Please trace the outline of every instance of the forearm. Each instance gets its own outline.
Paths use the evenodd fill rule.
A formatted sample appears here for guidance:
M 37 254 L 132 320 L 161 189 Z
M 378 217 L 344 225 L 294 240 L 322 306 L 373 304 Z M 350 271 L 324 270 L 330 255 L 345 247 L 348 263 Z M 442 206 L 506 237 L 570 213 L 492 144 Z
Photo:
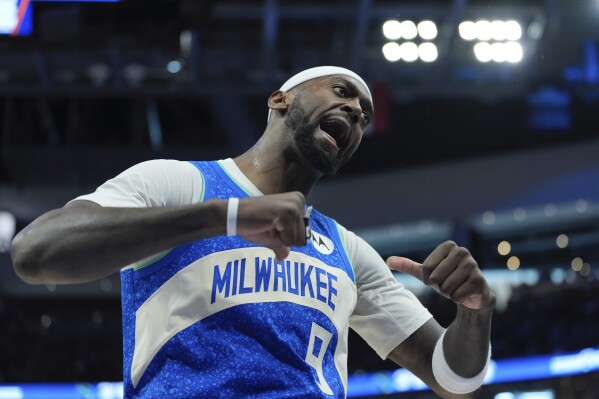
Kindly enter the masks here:
M 444 336 L 443 347 L 445 358 L 449 367 L 458 375 L 465 378 L 469 378 L 478 375 L 484 368 L 488 358 L 491 326 L 491 320 L 495 302 L 494 294 L 490 293 L 489 304 L 485 307 L 478 310 L 473 310 L 459 304 L 455 321 L 448 327 Z
M 87 203 L 70 206 L 50 212 L 40 217 L 16 236 L 12 244 L 11 252 L 15 269 L 21 278 L 30 283 L 74 283 L 94 280 L 117 271 L 122 267 L 151 255 L 197 239 L 225 234 L 226 224 L 226 201 L 211 200 L 199 204 L 177 207 L 153 208 L 105 208 Z

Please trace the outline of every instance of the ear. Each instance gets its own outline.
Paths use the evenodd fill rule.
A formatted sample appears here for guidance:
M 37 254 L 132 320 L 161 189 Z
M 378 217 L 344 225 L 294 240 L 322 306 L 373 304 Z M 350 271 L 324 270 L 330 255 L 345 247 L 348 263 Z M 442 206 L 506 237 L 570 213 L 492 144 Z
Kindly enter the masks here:
M 271 110 L 276 111 L 283 113 L 288 109 L 292 101 L 292 96 L 289 92 L 285 92 L 278 90 L 271 94 L 268 100 L 268 106 Z

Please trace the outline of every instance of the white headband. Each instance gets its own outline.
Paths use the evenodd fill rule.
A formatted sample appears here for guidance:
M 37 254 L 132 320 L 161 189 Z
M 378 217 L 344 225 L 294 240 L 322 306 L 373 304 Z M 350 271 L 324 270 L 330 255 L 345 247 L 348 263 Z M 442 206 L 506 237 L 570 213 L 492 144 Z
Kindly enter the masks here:
M 282 91 L 287 91 L 305 82 L 319 77 L 335 75 L 345 75 L 353 78 L 363 85 L 371 101 L 372 101 L 372 95 L 366 83 L 361 77 L 351 70 L 345 68 L 333 66 L 320 66 L 318 67 L 310 68 L 296 74 L 289 79 L 278 89 Z M 267 121 L 269 121 L 273 110 L 269 109 Z

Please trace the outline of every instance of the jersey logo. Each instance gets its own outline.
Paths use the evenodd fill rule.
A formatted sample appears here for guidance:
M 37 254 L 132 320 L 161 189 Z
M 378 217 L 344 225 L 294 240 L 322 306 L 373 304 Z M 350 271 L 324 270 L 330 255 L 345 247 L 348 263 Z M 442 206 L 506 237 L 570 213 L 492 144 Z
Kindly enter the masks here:
M 311 235 L 311 240 L 312 244 L 317 251 L 324 255 L 328 255 L 332 253 L 334 249 L 334 242 L 327 237 L 320 234 L 312 230 Z

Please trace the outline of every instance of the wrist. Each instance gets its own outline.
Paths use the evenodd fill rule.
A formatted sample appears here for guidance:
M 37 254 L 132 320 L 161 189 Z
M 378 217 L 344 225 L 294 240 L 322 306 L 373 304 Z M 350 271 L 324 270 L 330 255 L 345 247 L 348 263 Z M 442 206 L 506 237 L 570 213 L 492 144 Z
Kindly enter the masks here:
M 493 310 L 495 306 L 496 301 L 496 297 L 494 293 L 487 287 L 485 291 L 483 292 L 475 305 L 469 304 L 472 306 L 467 306 L 466 302 L 458 304 L 458 308 L 462 308 L 468 310 L 476 312 L 476 311 Z M 471 299 L 469 302 L 473 302 Z
M 216 199 L 211 199 L 204 202 L 204 203 L 208 208 L 208 214 L 211 216 L 207 218 L 209 222 L 210 229 L 213 231 L 212 236 L 227 235 L 227 222 L 228 200 Z
M 473 370 L 466 370 L 462 367 L 458 369 L 463 375 L 458 374 L 448 363 L 445 355 L 444 344 L 446 330 L 441 336 L 435 346 L 432 358 L 432 371 L 435 378 L 441 387 L 450 392 L 457 394 L 465 394 L 476 391 L 482 384 L 488 370 L 491 351 L 489 343 L 487 343 L 488 347 L 484 364 L 479 357 L 478 362 L 478 366 Z M 463 367 L 463 359 L 458 363 Z

